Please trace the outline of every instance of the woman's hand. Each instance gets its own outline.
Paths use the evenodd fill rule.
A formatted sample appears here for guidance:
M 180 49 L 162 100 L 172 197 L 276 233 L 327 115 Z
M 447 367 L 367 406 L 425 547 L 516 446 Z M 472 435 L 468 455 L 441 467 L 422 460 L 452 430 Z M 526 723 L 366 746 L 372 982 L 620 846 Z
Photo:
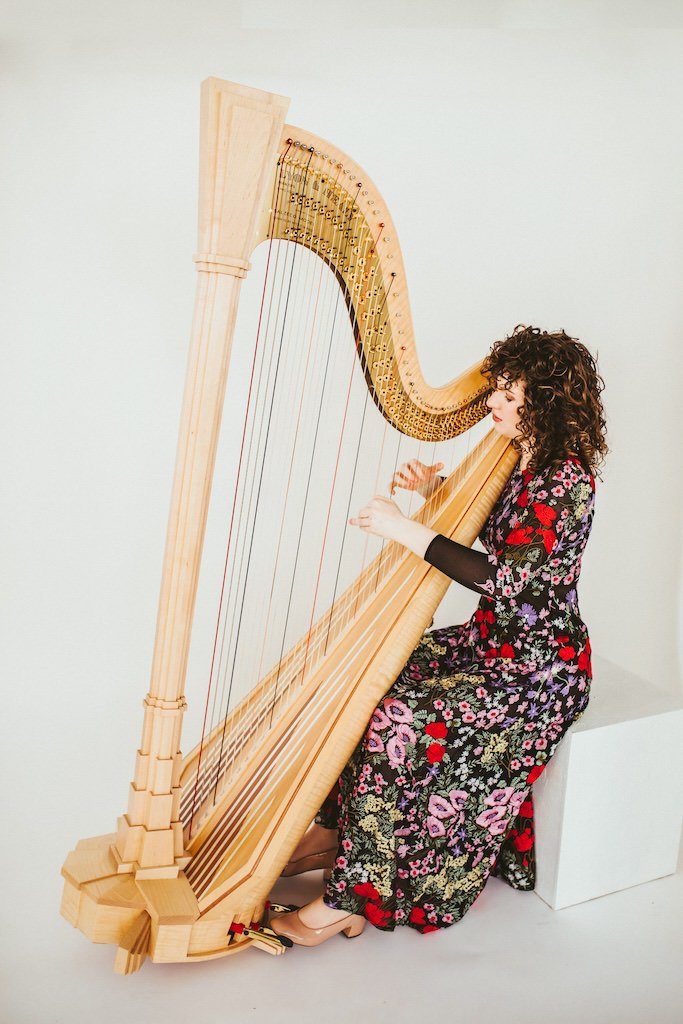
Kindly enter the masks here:
M 401 531 L 402 524 L 410 521 L 403 514 L 396 504 L 391 499 L 377 494 L 360 511 L 357 517 L 348 519 L 349 524 L 360 527 L 364 532 L 392 540 L 397 539 Z
M 401 465 L 399 469 L 393 476 L 389 485 L 389 492 L 392 496 L 396 487 L 400 487 L 411 490 L 417 490 L 424 498 L 429 498 L 441 481 L 433 479 L 439 470 L 445 465 L 441 462 L 428 466 L 415 459 Z

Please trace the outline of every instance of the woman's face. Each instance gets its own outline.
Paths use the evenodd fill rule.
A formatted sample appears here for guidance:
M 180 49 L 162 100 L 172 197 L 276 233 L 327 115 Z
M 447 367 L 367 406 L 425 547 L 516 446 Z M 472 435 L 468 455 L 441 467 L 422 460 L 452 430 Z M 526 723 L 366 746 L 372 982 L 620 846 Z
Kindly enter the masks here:
M 514 438 L 520 435 L 518 408 L 524 405 L 524 381 L 509 382 L 506 378 L 499 377 L 496 382 L 496 388 L 487 399 L 486 404 L 491 410 L 493 418 L 493 426 L 501 434 L 510 438 Z

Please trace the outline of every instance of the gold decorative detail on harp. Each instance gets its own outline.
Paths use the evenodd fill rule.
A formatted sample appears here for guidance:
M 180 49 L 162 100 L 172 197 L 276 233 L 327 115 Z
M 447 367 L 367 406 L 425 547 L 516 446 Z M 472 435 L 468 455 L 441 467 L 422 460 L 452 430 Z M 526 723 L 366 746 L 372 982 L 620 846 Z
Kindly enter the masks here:
M 64 863 L 63 915 L 94 941 L 117 944 L 116 969 L 124 974 L 138 968 L 147 954 L 155 961 L 191 961 L 230 954 L 253 945 L 277 954 L 285 948 L 267 926 L 268 896 L 282 869 L 364 733 L 373 710 L 400 673 L 451 582 L 423 560 L 390 542 L 238 704 L 222 716 L 184 760 L 180 752 L 189 644 L 240 286 L 260 242 L 279 239 L 305 247 L 321 259 L 336 277 L 352 326 L 358 362 L 373 403 L 387 422 L 409 437 L 434 443 L 458 436 L 486 416 L 487 383 L 477 363 L 442 388 L 425 383 L 417 359 L 402 259 L 394 228 L 381 196 L 365 173 L 339 149 L 309 133 L 284 124 L 288 99 L 210 77 L 202 84 L 198 270 L 195 310 L 165 552 L 150 688 L 144 702 L 143 731 L 126 813 L 120 817 L 116 833 L 80 841 Z M 490 430 L 416 515 L 432 528 L 469 545 L 476 539 L 517 460 L 507 440 Z

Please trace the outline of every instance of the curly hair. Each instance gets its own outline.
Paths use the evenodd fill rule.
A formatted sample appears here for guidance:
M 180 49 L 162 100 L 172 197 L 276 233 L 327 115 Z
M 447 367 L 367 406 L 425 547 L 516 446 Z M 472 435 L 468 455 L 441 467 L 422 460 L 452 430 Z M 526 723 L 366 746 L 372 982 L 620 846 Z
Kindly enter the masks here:
M 600 394 L 606 385 L 597 370 L 596 361 L 584 345 L 561 330 L 556 332 L 545 332 L 536 327 L 519 324 L 508 337 L 495 342 L 482 364 L 482 372 L 494 390 L 500 377 L 510 384 L 521 381 L 525 386 L 524 403 L 518 407 L 520 436 L 512 440 L 512 445 L 521 452 L 523 442 L 527 442 L 532 453 L 529 465 L 533 472 L 557 468 L 568 455 L 576 455 L 588 472 L 596 472 L 609 450 L 606 441 L 606 422 Z

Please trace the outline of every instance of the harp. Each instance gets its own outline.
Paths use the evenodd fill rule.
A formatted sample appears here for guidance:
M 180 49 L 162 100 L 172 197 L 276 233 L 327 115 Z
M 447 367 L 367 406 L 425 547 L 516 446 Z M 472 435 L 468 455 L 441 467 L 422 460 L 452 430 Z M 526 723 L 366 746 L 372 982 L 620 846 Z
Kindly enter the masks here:
M 64 861 L 62 915 L 93 941 L 116 945 L 115 971 L 130 974 L 149 956 L 154 962 L 188 962 L 229 955 L 251 947 L 278 954 L 286 948 L 268 927 L 269 895 L 281 871 L 367 728 L 373 709 L 390 688 L 429 624 L 450 580 L 399 545 L 386 544 L 230 710 L 223 712 L 185 758 L 180 752 L 190 637 L 240 290 L 257 245 L 277 239 L 305 249 L 332 274 L 351 328 L 354 359 L 376 414 L 402 434 L 431 443 L 454 438 L 476 425 L 487 413 L 488 383 L 477 363 L 443 386 L 427 386 L 418 363 L 402 259 L 394 226 L 379 191 L 355 162 L 329 142 L 284 123 L 289 101 L 283 97 L 210 77 L 202 84 L 197 289 L 165 552 L 151 677 L 127 808 L 113 833 L 81 840 Z M 416 514 L 421 521 L 463 543 L 473 544 L 518 459 L 509 442 L 492 430 L 485 434 Z

